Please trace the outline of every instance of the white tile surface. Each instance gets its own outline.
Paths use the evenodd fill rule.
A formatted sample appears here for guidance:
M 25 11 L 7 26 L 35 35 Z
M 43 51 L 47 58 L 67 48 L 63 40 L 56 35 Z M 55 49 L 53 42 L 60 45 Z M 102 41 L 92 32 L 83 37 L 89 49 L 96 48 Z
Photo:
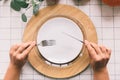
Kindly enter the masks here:
M 101 10 L 101 6 L 99 5 L 90 5 L 90 15 L 93 16 L 101 16 L 101 12 L 102 14 Z
M 24 65 L 24 66 L 21 73 L 25 75 L 32 75 L 34 70 L 33 69 L 28 62 Z
M 115 51 L 120 51 L 120 40 L 115 40 Z
M 120 39 L 120 28 L 116 28 L 114 29 L 115 35 L 115 39 Z
M 80 78 L 80 80 L 92 80 L 91 75 L 81 75 Z
M 113 22 L 114 24 L 113 20 L 113 17 L 102 17 L 102 26 L 105 27 L 113 27 Z
M 107 67 L 110 75 L 114 75 L 115 73 L 115 64 L 114 63 L 110 63 L 110 65 L 109 63 Z
M 113 51 L 114 51 L 114 40 L 103 40 L 103 44 L 101 45 L 104 45 L 109 48 Z
M 1 45 L 0 46 L 0 51 L 8 51 L 10 47 L 10 40 L 0 40 L 1 44 L 0 42 Z
M 111 58 L 110 58 L 109 62 L 110 64 L 114 64 L 115 62 L 116 57 L 115 56 L 116 53 L 112 50 Z
M 44 80 L 44 76 L 38 75 L 34 75 L 34 80 Z
M 80 80 L 80 76 L 75 76 L 69 79 L 70 80 Z
M 79 9 L 85 13 L 85 14 L 89 16 L 90 14 L 90 9 L 89 11 L 90 7 L 89 5 L 81 5 L 80 4 Z
M 101 4 L 101 0 L 90 0 L 90 4 Z
M 102 25 L 101 22 L 102 24 L 102 18 L 100 17 L 91 17 L 91 19 L 93 22 L 95 26 L 96 27 L 100 27 L 101 29 Z
M 11 28 L 21 28 L 22 25 L 22 21 L 20 17 L 11 17 Z
M 9 17 L 10 15 L 10 7 L 8 6 L 4 6 L 0 7 L 0 16 L 3 17 Z
M 103 5 L 102 8 L 102 16 L 113 16 L 113 8 L 106 5 Z
M 118 64 L 120 64 L 120 59 L 119 61 L 120 57 L 120 51 L 115 51 L 116 55 L 115 53 L 115 62 Z
M 4 63 L 0 63 L 0 74 L 5 74 L 6 71 L 9 64 L 10 63 L 2 62 Z
M 108 68 L 110 76 L 110 80 L 120 80 L 120 7 L 110 7 L 102 3 L 101 0 L 82 0 L 78 3 L 76 4 L 77 0 L 76 2 L 73 0 L 59 0 L 60 5 L 61 4 L 65 4 L 73 6 L 79 9 L 89 16 L 93 22 L 96 28 L 97 33 L 98 37 L 98 44 L 103 44 L 108 47 L 112 49 L 112 52 L 110 60 L 108 66 Z M 26 23 L 22 22 L 20 16 L 21 18 L 21 12 L 17 12 L 11 9 L 10 8 L 10 1 L 6 2 L 8 3 L 3 4 L 3 2 L 0 2 L 0 80 L 3 80 L 4 75 L 7 69 L 8 64 L 9 60 L 9 50 L 10 46 L 16 43 L 20 43 L 23 41 L 21 41 L 23 33 L 23 31 L 26 25 Z M 93 74 L 91 68 L 89 67 L 82 73 L 74 77 L 67 79 L 54 79 L 46 77 L 37 72 L 31 67 L 29 63 L 26 63 L 22 70 L 20 80 L 93 80 Z M 28 21 L 31 17 L 32 13 L 31 11 L 33 10 L 29 10 L 26 14 L 28 17 Z M 46 7 L 47 4 L 45 0 L 41 7 L 42 8 Z
M 33 75 L 21 75 L 21 78 L 19 79 L 24 80 L 33 80 L 34 79 Z
M 0 28 L 10 28 L 10 17 L 0 17 Z
M 120 17 L 120 13 L 119 15 L 120 11 L 120 7 L 118 6 L 119 7 L 114 7 L 114 16 Z
M 114 35 L 113 28 L 103 28 L 103 39 L 113 39 L 114 37 Z
M 0 35 L 1 33 L 0 39 L 8 39 L 9 41 L 10 37 L 10 29 L 0 29 Z
M 2 53 L 0 55 L 0 63 L 6 63 L 10 61 L 9 54 L 7 51 L 2 51 Z
M 103 34 L 101 33 L 103 33 L 101 28 L 96 28 L 97 36 L 98 34 L 98 39 L 102 39 L 103 35 L 102 37 Z
M 17 28 L 13 29 L 15 28 L 11 29 L 11 39 L 22 39 L 22 29 Z
M 119 74 L 120 70 L 120 64 L 116 64 L 115 67 L 116 75 L 120 75 L 120 72 Z
M 120 21 L 120 16 L 118 17 L 114 17 L 114 27 L 120 27 L 120 23 L 119 19 Z

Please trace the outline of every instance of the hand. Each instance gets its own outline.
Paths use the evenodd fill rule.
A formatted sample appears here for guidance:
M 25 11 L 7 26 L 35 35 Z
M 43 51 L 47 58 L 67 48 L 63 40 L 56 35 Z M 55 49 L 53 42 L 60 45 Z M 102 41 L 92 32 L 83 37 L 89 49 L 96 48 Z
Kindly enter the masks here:
M 93 69 L 93 71 L 100 71 L 104 69 L 105 67 L 106 69 L 106 66 L 110 58 L 111 52 L 112 51 L 104 46 L 100 46 L 94 43 L 89 42 L 86 40 L 85 39 L 85 44 L 88 50 L 88 51 L 90 58 L 90 63 Z
M 31 42 L 30 42 L 18 44 L 12 46 L 10 50 L 10 64 L 15 67 L 19 69 L 21 69 L 25 63 L 27 59 L 27 57 L 29 53 L 35 45 L 35 41 Z

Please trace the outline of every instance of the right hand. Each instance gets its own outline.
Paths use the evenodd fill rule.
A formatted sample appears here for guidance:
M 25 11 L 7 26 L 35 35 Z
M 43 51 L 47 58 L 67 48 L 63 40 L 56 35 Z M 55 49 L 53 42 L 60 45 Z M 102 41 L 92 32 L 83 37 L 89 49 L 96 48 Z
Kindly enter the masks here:
M 90 58 L 90 63 L 93 69 L 93 71 L 100 71 L 106 68 L 106 66 L 110 58 L 111 52 L 112 51 L 104 46 L 100 46 L 94 43 L 89 42 L 86 40 L 85 39 L 85 44 L 88 50 L 88 51 Z

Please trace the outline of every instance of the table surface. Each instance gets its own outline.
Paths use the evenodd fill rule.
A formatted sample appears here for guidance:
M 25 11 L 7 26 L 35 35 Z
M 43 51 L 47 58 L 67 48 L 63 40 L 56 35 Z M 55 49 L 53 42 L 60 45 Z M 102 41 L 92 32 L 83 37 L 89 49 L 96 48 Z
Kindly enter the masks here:
M 120 46 L 120 7 L 110 7 L 101 2 L 101 0 L 81 0 L 79 3 L 79 4 L 75 2 L 77 0 L 59 0 L 58 4 L 59 3 L 64 4 L 71 5 L 78 8 L 88 15 L 90 17 L 94 24 L 95 25 L 98 37 L 98 40 L 99 44 L 103 44 L 112 49 L 111 59 L 110 60 L 108 64 L 108 68 L 110 76 L 110 80 L 120 80 L 120 48 L 119 50 Z M 16 43 L 21 43 L 21 41 L 24 29 L 27 23 L 22 22 L 20 17 L 21 15 L 21 13 L 20 12 L 16 12 L 10 8 L 10 1 L 7 1 L 9 2 L 3 4 L 3 1 L 1 1 L 0 4 L 0 80 L 3 80 L 4 75 L 6 71 L 7 67 L 9 63 L 9 52 L 10 46 Z M 35 71 L 28 62 L 27 62 L 23 68 L 21 74 L 20 79 L 23 80 L 93 80 L 93 74 L 91 68 L 89 67 L 83 72 L 80 74 L 74 77 L 67 79 L 55 79 L 49 78 Z M 27 13 L 28 18 L 30 19 L 32 15 L 32 10 L 30 9 Z M 49 2 L 47 4 L 47 0 L 45 0 L 42 4 L 41 8 L 42 8 L 46 7 Z

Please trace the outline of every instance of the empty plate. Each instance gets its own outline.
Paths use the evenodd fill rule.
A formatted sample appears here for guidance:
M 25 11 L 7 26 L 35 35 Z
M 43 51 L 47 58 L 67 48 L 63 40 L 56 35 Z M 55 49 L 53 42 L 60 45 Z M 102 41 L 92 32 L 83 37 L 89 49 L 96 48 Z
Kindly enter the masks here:
M 48 61 L 52 63 L 58 64 L 62 64 L 70 62 L 76 58 L 79 54 L 81 51 L 83 44 L 80 42 L 62 33 L 64 32 L 69 34 L 81 40 L 83 40 L 83 36 L 82 32 L 76 23 L 69 19 L 64 17 L 55 17 L 53 18 L 52 18 L 46 21 L 42 26 L 38 32 L 37 40 L 37 44 L 38 43 L 44 40 L 54 40 L 56 41 L 56 45 L 43 47 L 44 46 L 38 46 L 38 47 L 40 54 L 41 55 Z

